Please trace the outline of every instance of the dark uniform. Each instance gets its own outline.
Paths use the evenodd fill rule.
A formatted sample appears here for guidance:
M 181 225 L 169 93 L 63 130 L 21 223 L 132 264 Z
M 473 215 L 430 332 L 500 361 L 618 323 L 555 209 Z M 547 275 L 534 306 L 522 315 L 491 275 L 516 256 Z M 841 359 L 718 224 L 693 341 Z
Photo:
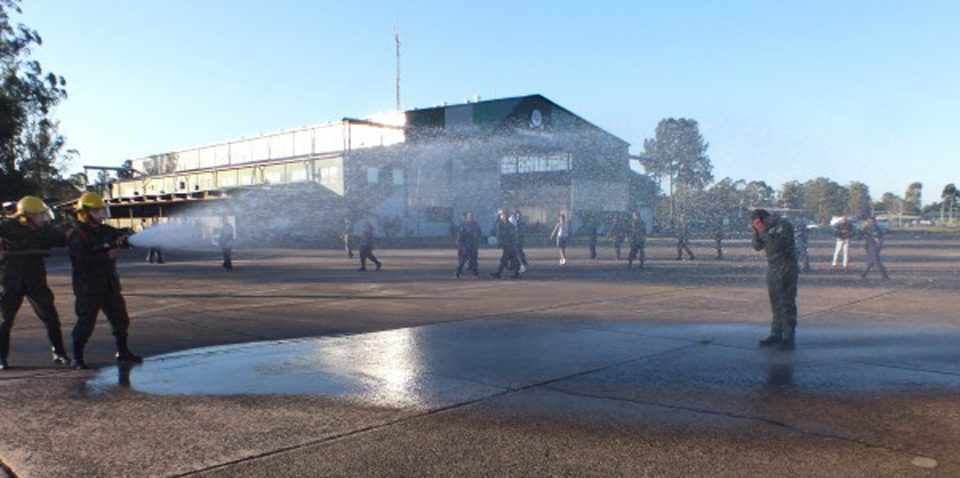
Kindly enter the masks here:
M 632 267 L 634 260 L 639 260 L 640 266 L 643 269 L 645 261 L 646 225 L 642 219 L 633 219 L 630 231 L 630 250 L 628 258 L 628 268 Z
M 374 228 L 368 225 L 364 229 L 362 236 L 362 242 L 360 248 L 360 256 L 361 266 L 359 271 L 366 271 L 366 261 L 371 260 L 376 266 L 376 270 L 380 270 L 382 266 L 381 262 L 373 255 L 374 247 Z
M 683 260 L 683 252 L 686 252 L 690 260 L 694 260 L 695 256 L 690 248 L 688 243 L 689 239 L 687 226 L 685 225 L 681 227 L 681 228 L 677 236 L 677 256 L 676 260 Z
M 517 255 L 517 229 L 512 223 L 507 220 L 498 220 L 495 226 L 495 234 L 499 245 L 502 251 L 498 269 L 496 273 L 490 274 L 496 278 L 500 278 L 504 269 L 506 269 L 514 271 L 514 278 L 519 278 L 519 271 L 520 261 Z
M 610 237 L 612 238 L 615 251 L 616 259 L 619 260 L 621 259 L 622 246 L 626 238 L 626 231 L 623 223 L 621 219 L 617 219 L 610 230 Z
M 717 253 L 716 258 L 718 260 L 723 260 L 723 241 L 725 237 L 723 227 L 722 225 L 717 227 L 714 236 L 715 244 L 715 248 Z
M 232 247 L 234 239 L 234 228 L 228 223 L 224 222 L 219 231 L 217 239 L 217 244 L 221 249 L 223 262 L 222 263 L 223 268 L 228 271 L 232 271 Z
M 0 323 L 0 369 L 5 368 L 9 352 L 11 329 L 24 298 L 28 299 L 36 314 L 46 327 L 48 338 L 52 346 L 56 361 L 65 363 L 66 352 L 62 336 L 60 320 L 54 304 L 54 295 L 48 286 L 46 276 L 45 259 L 51 247 L 64 247 L 66 238 L 64 232 L 50 225 L 35 229 L 14 219 L 0 221 L 0 237 L 5 245 L 6 255 L 0 261 L 0 310 L 2 310 L 2 323 Z
M 84 349 L 94 330 L 98 313 L 102 310 L 111 326 L 115 341 L 119 359 L 135 356 L 129 350 L 127 342 L 128 330 L 130 321 L 125 301 L 121 293 L 121 287 L 115 259 L 109 255 L 111 249 L 127 246 L 125 233 L 108 225 L 98 225 L 80 222 L 68 235 L 68 244 L 72 266 L 72 276 L 77 322 L 73 330 L 73 350 L 75 366 L 79 368 L 85 367 L 84 356 Z
M 785 219 L 775 218 L 773 223 L 761 234 L 754 228 L 752 240 L 753 248 L 758 251 L 765 251 L 768 262 L 767 285 L 773 316 L 770 337 L 762 345 L 768 345 L 779 342 L 788 347 L 792 348 L 797 320 L 797 307 L 796 302 L 798 278 L 799 273 L 797 259 L 793 226 Z
M 876 266 L 879 270 L 884 280 L 889 280 L 887 270 L 882 262 L 880 254 L 883 246 L 883 230 L 875 223 L 872 222 L 863 228 L 862 233 L 865 243 L 865 248 L 867 259 L 867 266 L 861 276 L 865 279 L 870 271 Z
M 516 247 L 515 251 L 517 260 L 519 264 L 525 267 L 529 266 L 525 252 L 525 242 L 526 222 L 522 215 L 518 212 L 515 215 L 516 242 Z
M 590 259 L 594 260 L 597 259 L 597 248 L 599 236 L 599 232 L 598 227 L 594 224 L 589 225 L 589 247 Z
M 479 273 L 478 268 L 478 252 L 482 233 L 480 228 L 476 221 L 465 221 L 459 227 L 457 231 L 457 238 L 458 256 L 459 262 L 456 274 L 458 278 L 462 275 L 464 264 L 468 265 L 468 271 L 471 271 L 476 277 Z

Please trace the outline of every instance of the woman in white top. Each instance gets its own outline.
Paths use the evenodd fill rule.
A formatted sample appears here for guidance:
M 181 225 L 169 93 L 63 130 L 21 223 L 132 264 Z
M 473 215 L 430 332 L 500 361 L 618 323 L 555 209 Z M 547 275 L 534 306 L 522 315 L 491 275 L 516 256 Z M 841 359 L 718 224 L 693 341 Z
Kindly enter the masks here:
M 555 239 L 560 253 L 560 265 L 565 265 L 567 261 L 566 256 L 566 248 L 570 233 L 570 227 L 565 213 L 561 213 L 559 220 L 551 234 L 551 239 Z

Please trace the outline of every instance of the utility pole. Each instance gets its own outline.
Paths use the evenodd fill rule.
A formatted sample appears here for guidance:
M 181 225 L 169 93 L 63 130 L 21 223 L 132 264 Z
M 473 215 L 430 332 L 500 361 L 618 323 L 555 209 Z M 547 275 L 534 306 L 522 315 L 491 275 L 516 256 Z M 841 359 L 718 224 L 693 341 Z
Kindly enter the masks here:
M 401 45 L 399 31 L 399 27 L 395 25 L 395 38 L 396 60 L 396 82 L 395 86 L 396 98 L 396 109 L 398 112 L 401 111 L 400 81 L 400 49 Z

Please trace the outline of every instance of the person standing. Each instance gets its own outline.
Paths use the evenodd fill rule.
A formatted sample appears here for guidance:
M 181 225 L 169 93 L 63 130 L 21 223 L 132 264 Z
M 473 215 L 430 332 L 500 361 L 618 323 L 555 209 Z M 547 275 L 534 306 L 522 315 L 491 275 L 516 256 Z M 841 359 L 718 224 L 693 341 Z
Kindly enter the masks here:
M 795 346 L 795 331 L 798 316 L 796 301 L 799 270 L 797 260 L 793 225 L 785 219 L 774 216 L 764 209 L 757 209 L 751 213 L 752 231 L 752 245 L 755 251 L 765 251 L 768 263 L 768 269 L 766 277 L 769 297 L 773 316 L 769 336 L 759 341 L 758 345 L 762 347 L 777 346 L 783 350 L 792 350 Z
M 861 275 L 863 279 L 866 279 L 869 272 L 875 267 L 880 271 L 883 280 L 890 280 L 887 270 L 881 260 L 881 251 L 884 245 L 884 235 L 883 231 L 879 226 L 875 217 L 871 217 L 867 221 L 862 231 L 865 243 L 865 247 L 867 258 L 867 266 Z
M 504 211 L 500 209 L 495 227 L 495 234 L 498 244 L 502 251 L 497 272 L 491 274 L 492 277 L 499 279 L 505 269 L 514 271 L 513 278 L 516 279 L 520 277 L 520 262 L 516 252 L 516 245 L 517 237 L 516 226 L 509 219 Z
M 561 213 L 557 222 L 551 234 L 551 239 L 555 240 L 560 256 L 560 265 L 562 266 L 567 264 L 566 249 L 568 244 L 570 233 L 570 226 L 565 213 Z
M 597 260 L 597 251 L 599 231 L 597 224 L 592 223 L 588 226 L 589 242 L 589 251 L 591 260 Z
M 376 266 L 376 272 L 382 269 L 382 263 L 375 257 L 374 252 L 375 239 L 373 226 L 369 221 L 365 221 L 364 227 L 361 240 L 360 253 L 360 260 L 361 266 L 357 271 L 367 271 L 366 264 L 367 260 L 372 261 Z
M 36 315 L 45 326 L 52 349 L 52 357 L 55 364 L 69 365 L 62 335 L 59 316 L 54 303 L 54 296 L 47 283 L 45 259 L 51 247 L 65 247 L 65 234 L 50 224 L 53 215 L 50 209 L 41 199 L 31 196 L 25 196 L 17 202 L 16 210 L 12 218 L 0 221 L 0 311 L 2 315 L 0 326 L 0 370 L 7 370 L 11 334 L 16 316 L 25 298 L 29 301 Z
M 633 267 L 634 260 L 639 260 L 639 268 L 643 269 L 645 265 L 645 252 L 646 230 L 646 224 L 641 218 L 639 212 L 634 212 L 631 224 L 630 233 L 630 249 L 628 259 L 628 269 Z
M 516 257 L 519 264 L 519 273 L 523 274 L 529 266 L 525 252 L 525 244 L 526 222 L 519 209 L 516 209 L 511 217 L 511 221 L 514 225 L 516 230 Z
M 798 265 L 800 265 L 803 272 L 810 272 L 811 269 L 808 248 L 809 233 L 807 222 L 801 218 L 798 222 L 795 228 L 795 241 L 798 259 Z
M 344 228 L 341 237 L 344 245 L 344 249 L 347 255 L 347 257 L 352 259 L 354 256 L 352 248 L 351 240 L 351 236 L 353 232 L 353 226 L 352 222 L 349 217 L 344 217 Z
M 73 288 L 76 300 L 75 305 L 77 321 L 72 333 L 73 341 L 74 369 L 88 369 L 84 359 L 84 349 L 93 332 L 98 314 L 102 310 L 113 330 L 117 352 L 115 357 L 118 362 L 142 363 L 143 359 L 128 349 L 128 331 L 130 321 L 116 266 L 119 249 L 129 247 L 126 233 L 103 223 L 109 216 L 109 211 L 103 199 L 97 193 L 88 192 L 81 194 L 76 207 L 77 226 L 68 233 L 67 240 L 71 259 Z
M 455 277 L 460 278 L 463 272 L 464 265 L 467 265 L 468 271 L 472 272 L 475 277 L 479 276 L 478 265 L 478 252 L 482 233 L 480 228 L 475 220 L 472 212 L 466 212 L 464 221 L 457 230 L 458 266 Z
M 689 246 L 689 233 L 687 223 L 683 222 L 678 231 L 677 236 L 677 256 L 676 260 L 679 261 L 683 260 L 683 253 L 686 252 L 689 257 L 689 260 L 694 260 L 695 256 Z
M 217 245 L 220 247 L 222 255 L 222 267 L 227 271 L 233 271 L 232 260 L 232 247 L 235 237 L 235 230 L 226 216 L 222 216 L 221 225 L 217 235 Z
M 714 237 L 716 253 L 716 260 L 723 260 L 723 241 L 725 237 L 724 227 L 722 222 L 718 222 L 714 233 Z
M 613 244 L 615 251 L 616 259 L 621 261 L 622 247 L 625 241 L 627 232 L 622 219 L 619 215 L 617 215 L 609 232 L 609 236 L 613 240 Z
M 155 246 L 150 246 L 148 250 L 147 262 L 154 264 L 164 264 L 165 262 L 163 258 L 162 250 Z M 157 226 L 159 223 L 159 218 L 154 217 L 152 221 L 151 226 Z M 146 230 L 148 226 L 145 220 L 142 223 L 143 230 Z
M 834 233 L 836 241 L 832 264 L 834 272 L 838 270 L 842 259 L 842 267 L 844 272 L 848 271 L 849 248 L 850 242 L 853 235 L 853 224 L 846 215 L 834 226 Z

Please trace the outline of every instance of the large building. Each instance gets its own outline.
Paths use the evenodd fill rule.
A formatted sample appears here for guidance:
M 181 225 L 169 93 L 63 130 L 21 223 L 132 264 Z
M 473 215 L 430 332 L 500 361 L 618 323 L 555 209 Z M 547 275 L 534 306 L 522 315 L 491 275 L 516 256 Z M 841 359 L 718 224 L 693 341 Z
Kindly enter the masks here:
M 632 172 L 630 167 L 629 144 L 539 94 L 526 96 L 410 110 L 364 119 L 349 119 L 186 149 L 131 160 L 133 177 L 113 183 L 109 200 L 115 218 L 135 223 L 145 217 L 166 217 L 184 214 L 237 216 L 238 234 L 252 236 L 269 229 L 302 239 L 336 234 L 346 216 L 356 224 L 369 219 L 382 234 L 403 237 L 445 236 L 465 211 L 474 211 L 484 230 L 490 230 L 497 208 L 521 209 L 532 224 L 550 224 L 565 210 L 576 223 L 627 210 Z

